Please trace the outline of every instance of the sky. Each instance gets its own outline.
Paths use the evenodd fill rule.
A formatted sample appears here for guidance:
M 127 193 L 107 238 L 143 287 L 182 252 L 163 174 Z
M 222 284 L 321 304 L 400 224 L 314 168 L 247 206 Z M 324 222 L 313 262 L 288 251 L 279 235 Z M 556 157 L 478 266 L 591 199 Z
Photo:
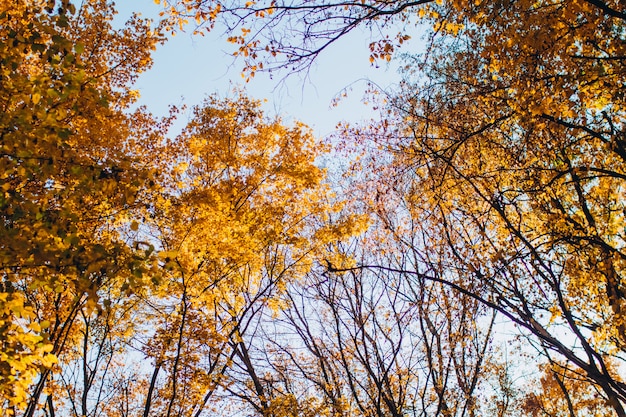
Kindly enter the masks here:
M 310 126 L 320 138 L 332 134 L 338 122 L 357 123 L 375 116 L 375 112 L 361 102 L 368 79 L 386 89 L 399 81 L 397 60 L 374 67 L 369 64 L 369 40 L 363 32 L 356 31 L 341 39 L 322 54 L 306 74 L 292 74 L 281 81 L 287 72 L 278 73 L 271 79 L 267 73 L 258 73 L 250 82 L 245 83 L 241 76 L 243 63 L 232 56 L 233 46 L 226 41 L 226 37 L 216 25 L 215 30 L 205 36 L 192 36 L 192 28 L 171 38 L 154 53 L 154 64 L 151 70 L 141 75 L 135 87 L 141 92 L 140 104 L 146 105 L 151 112 L 159 116 L 167 115 L 168 106 L 185 104 L 189 107 L 202 102 L 203 98 L 214 93 L 222 97 L 232 96 L 233 88 L 243 87 L 251 98 L 268 99 L 264 106 L 266 113 L 271 116 L 279 115 L 286 123 L 297 119 Z M 131 0 L 118 5 L 120 20 L 136 11 L 147 17 L 157 16 L 160 9 L 152 0 Z M 333 99 L 345 89 L 349 90 L 348 97 L 341 100 L 338 106 L 332 106 Z M 175 129 L 181 129 L 188 116 L 189 112 L 180 117 Z M 409 51 L 418 41 L 413 41 L 405 51 Z

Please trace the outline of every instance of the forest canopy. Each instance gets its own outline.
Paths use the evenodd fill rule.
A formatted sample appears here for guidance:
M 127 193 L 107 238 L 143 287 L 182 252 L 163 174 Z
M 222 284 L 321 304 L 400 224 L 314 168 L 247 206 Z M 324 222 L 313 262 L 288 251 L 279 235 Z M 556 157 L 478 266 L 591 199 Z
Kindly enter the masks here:
M 0 2 L 0 403 L 6 416 L 205 416 L 214 415 L 295 416 L 626 416 L 626 222 L 626 85 L 626 8 L 617 0 L 473 1 L 253 1 L 163 0 L 161 21 L 151 21 L 134 14 L 123 26 L 114 23 L 115 6 L 105 0 L 21 0 Z M 174 135 L 169 129 L 179 113 L 159 118 L 137 105 L 135 82 L 152 64 L 152 55 L 172 31 L 211 29 L 224 26 L 250 80 L 261 70 L 304 70 L 334 42 L 358 27 L 371 30 L 370 62 L 387 61 L 404 51 L 402 81 L 393 91 L 374 91 L 381 99 L 381 117 L 368 125 L 343 126 L 332 141 L 316 138 L 306 125 L 265 115 L 261 103 L 239 91 L 227 100 L 211 95 L 193 106 L 186 128 Z M 405 46 L 415 24 L 427 24 L 426 52 L 414 55 Z M 342 161 L 332 173 L 322 167 L 321 160 Z

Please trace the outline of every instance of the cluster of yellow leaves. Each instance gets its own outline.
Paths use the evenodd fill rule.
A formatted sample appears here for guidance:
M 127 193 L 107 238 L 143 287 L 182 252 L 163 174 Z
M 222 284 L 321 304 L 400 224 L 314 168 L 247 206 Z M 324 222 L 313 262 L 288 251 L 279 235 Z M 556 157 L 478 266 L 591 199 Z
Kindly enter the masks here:
M 3 329 L 0 362 L 0 404 L 11 413 L 26 406 L 32 415 L 57 354 L 76 337 L 75 317 L 83 309 L 88 315 L 102 309 L 98 292 L 106 285 L 133 285 L 144 268 L 143 259 L 126 240 L 124 229 L 149 186 L 152 173 L 137 157 L 144 150 L 136 145 L 148 146 L 150 134 L 157 130 L 150 117 L 140 112 L 131 115 L 124 112 L 137 96 L 129 87 L 139 73 L 151 64 L 150 54 L 161 38 L 146 22 L 134 17 L 124 29 L 112 30 L 113 8 L 104 0 L 83 1 L 78 7 L 69 1 L 21 1 L 0 3 L 0 240 L 0 292 L 3 296 Z M 36 375 L 41 377 L 33 391 L 25 393 Z
M 42 329 L 49 327 L 49 322 L 36 322 L 36 315 L 31 307 L 25 304 L 25 297 L 18 293 L 10 293 L 2 292 L 0 296 L 0 395 L 10 408 L 17 406 L 28 401 L 29 394 L 28 390 L 42 368 L 50 368 L 56 361 L 56 357 L 49 353 L 53 347 L 41 334 Z
M 331 204 L 329 186 L 325 182 L 325 172 L 316 165 L 317 158 L 327 152 L 327 147 L 317 142 L 307 127 L 297 123 L 290 127 L 264 116 L 259 103 L 239 94 L 235 99 L 222 100 L 212 97 L 193 110 L 193 118 L 180 136 L 164 144 L 158 153 L 163 170 L 161 178 L 162 191 L 154 194 L 143 227 L 150 228 L 159 240 L 158 261 L 162 271 L 156 286 L 150 292 L 150 306 L 160 306 L 144 315 L 154 332 L 144 351 L 164 375 L 164 381 L 155 392 L 152 409 L 165 413 L 168 408 L 175 406 L 190 412 L 204 407 L 204 397 L 218 385 L 227 385 L 228 357 L 244 343 L 248 322 L 263 310 L 276 313 L 287 305 L 281 297 L 289 284 L 302 278 L 329 249 L 332 243 L 357 233 L 363 226 L 363 219 L 354 216 L 332 221 L 342 206 Z
M 298 259 L 309 250 L 307 218 L 325 212 L 323 199 L 328 187 L 322 184 L 323 172 L 313 162 L 326 149 L 316 143 L 304 126 L 285 127 L 279 121 L 267 122 L 258 107 L 260 103 L 241 97 L 236 100 L 221 102 L 213 99 L 195 110 L 195 117 L 182 136 L 169 144 L 167 150 L 172 159 L 171 189 L 174 195 L 165 202 L 163 219 L 167 219 L 172 235 L 168 240 L 168 250 L 173 250 L 187 270 L 197 270 L 197 265 L 254 265 L 251 270 L 256 270 L 263 265 L 258 255 L 270 245 L 289 245 L 293 250 L 290 256 Z
M 582 378 L 565 365 L 558 363 L 544 366 L 542 375 L 534 391 L 526 395 L 521 402 L 521 409 L 531 417 L 548 415 L 557 417 L 564 416 L 582 416 L 605 417 L 614 415 L 609 406 L 609 401 L 599 394 L 600 389 Z
M 410 39 L 410 36 L 405 34 L 398 34 L 396 37 L 396 41 L 395 45 L 389 37 L 387 37 L 384 39 L 373 42 L 371 42 L 369 46 L 370 52 L 369 62 L 373 64 L 377 60 L 384 60 L 388 62 L 391 61 L 392 56 L 395 50 L 402 45 L 402 44 Z
M 164 141 L 154 153 L 151 161 L 161 167 L 158 192 L 151 193 L 141 224 L 129 226 L 152 235 L 159 250 L 155 261 L 159 272 L 152 276 L 155 286 L 147 292 L 148 303 L 143 311 L 137 311 L 150 329 L 149 340 L 141 350 L 154 362 L 155 373 L 165 375 L 151 396 L 151 409 L 163 413 L 173 406 L 190 411 L 204 407 L 206 394 L 224 382 L 229 364 L 228 356 L 244 341 L 246 324 L 259 311 L 267 310 L 276 313 L 287 305 L 281 296 L 289 284 L 302 278 L 340 240 L 360 232 L 367 225 L 361 216 L 338 216 L 341 204 L 333 204 L 324 171 L 315 163 L 329 148 L 317 141 L 306 126 L 297 123 L 290 127 L 264 116 L 259 103 L 240 94 L 234 99 L 222 100 L 212 97 L 193 109 L 193 117 L 181 135 L 172 140 Z

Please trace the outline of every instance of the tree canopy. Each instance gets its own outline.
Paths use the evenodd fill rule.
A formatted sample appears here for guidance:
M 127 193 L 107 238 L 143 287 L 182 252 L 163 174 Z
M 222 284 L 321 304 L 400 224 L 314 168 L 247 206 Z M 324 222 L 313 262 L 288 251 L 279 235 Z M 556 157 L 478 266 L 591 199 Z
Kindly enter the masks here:
M 133 15 L 124 26 L 113 25 L 114 5 L 106 0 L 23 0 L 0 3 L 0 404 L 8 416 L 205 416 L 209 415 L 308 416 L 626 416 L 626 358 L 625 219 L 626 159 L 625 104 L 626 11 L 620 1 L 591 0 L 471 2 L 447 1 L 163 1 L 162 21 L 155 22 Z M 416 24 L 428 24 L 426 53 L 404 55 L 403 80 L 395 91 L 380 92 L 382 117 L 366 126 L 345 126 L 332 141 L 317 139 L 305 125 L 265 115 L 261 103 L 238 91 L 229 100 L 211 96 L 193 107 L 187 125 L 178 135 L 168 132 L 178 110 L 161 119 L 136 104 L 135 80 L 152 65 L 151 55 L 171 32 L 193 26 L 197 32 L 223 24 L 250 78 L 259 70 L 302 70 L 337 40 L 358 27 L 371 30 L 370 61 L 391 60 L 406 43 Z M 322 158 L 339 161 L 331 173 L 322 167 Z

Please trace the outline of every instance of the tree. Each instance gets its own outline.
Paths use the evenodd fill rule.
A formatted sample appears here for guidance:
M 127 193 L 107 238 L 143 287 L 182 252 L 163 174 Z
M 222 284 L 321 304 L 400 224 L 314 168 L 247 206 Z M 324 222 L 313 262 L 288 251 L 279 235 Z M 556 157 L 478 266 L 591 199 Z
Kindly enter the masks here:
M 162 274 L 146 296 L 146 303 L 135 313 L 143 318 L 145 329 L 145 343 L 137 346 L 153 364 L 153 372 L 145 382 L 143 415 L 200 416 L 213 412 L 218 394 L 258 397 L 260 413 L 266 416 L 270 407 L 251 360 L 255 353 L 251 345 L 262 317 L 283 307 L 280 297 L 289 283 L 299 280 L 327 251 L 327 244 L 359 231 L 362 221 L 355 216 L 326 221 L 339 208 L 331 206 L 324 171 L 315 165 L 315 160 L 326 152 L 326 147 L 316 142 L 309 130 L 300 123 L 290 127 L 264 116 L 259 103 L 240 94 L 234 99 L 222 100 L 212 97 L 193 110 L 194 116 L 182 134 L 164 144 L 159 153 L 162 172 L 161 190 L 155 194 L 146 212 L 145 226 L 155 238 Z M 242 375 L 251 382 L 242 393 L 235 394 L 234 387 Z
M 538 23 L 534 18 L 542 14 L 544 5 L 525 2 L 513 6 L 510 2 L 494 4 L 482 1 L 469 5 L 460 1 L 409 0 L 389 1 L 372 0 L 364 1 L 332 1 L 313 3 L 306 1 L 237 1 L 155 0 L 156 4 L 163 3 L 164 11 L 171 17 L 169 29 L 174 30 L 192 21 L 198 23 L 197 30 L 212 30 L 218 22 L 232 36 L 228 39 L 239 47 L 235 55 L 243 55 L 249 71 L 280 69 L 298 70 L 307 68 L 318 55 L 343 36 L 357 28 L 367 28 L 372 34 L 371 59 L 388 59 L 411 36 L 411 26 L 425 19 L 432 21 L 434 34 L 455 34 L 468 24 L 478 24 L 499 23 L 490 36 L 492 42 L 483 44 L 488 50 L 501 51 L 500 45 L 507 42 L 508 46 L 533 43 L 542 39 L 531 39 L 520 32 L 514 33 L 502 18 L 501 10 L 506 10 L 525 18 L 515 24 L 523 26 Z M 562 12 L 551 16 L 567 26 L 586 14 L 590 17 L 604 21 L 623 21 L 626 16 L 618 1 L 582 0 L 561 1 L 552 5 Z M 586 32 L 594 38 L 599 33 L 591 33 L 592 24 L 575 28 L 579 36 L 584 37 Z M 600 31 L 613 31 L 610 23 L 599 27 Z M 549 31 L 564 29 L 559 23 Z M 603 39 L 609 43 L 617 38 L 611 36 Z
M 370 62 L 378 59 L 389 60 L 396 49 L 410 38 L 408 27 L 413 23 L 420 7 L 433 3 L 433 0 L 371 1 L 332 1 L 317 3 L 306 1 L 234 1 L 154 0 L 157 4 L 162 3 L 165 11 L 170 17 L 168 29 L 174 31 L 192 21 L 197 23 L 196 32 L 214 29 L 216 24 L 224 26 L 229 36 L 228 40 L 236 46 L 235 56 L 243 57 L 245 70 L 252 77 L 256 71 L 271 71 L 285 69 L 290 72 L 306 70 L 318 56 L 339 39 L 357 28 L 367 28 L 372 34 Z
M 70 1 L 24 2 L 0 10 L 2 45 L 2 110 L 1 246 L 0 329 L 0 388 L 2 405 L 9 415 L 129 415 L 159 413 L 174 415 L 206 413 L 215 390 L 228 389 L 231 365 L 246 362 L 246 335 L 261 311 L 281 308 L 276 295 L 282 293 L 287 282 L 300 278 L 333 241 L 362 228 L 359 217 L 327 220 L 337 208 L 331 207 L 324 171 L 313 163 L 327 148 L 317 142 L 303 124 L 286 127 L 278 120 L 265 119 L 257 103 L 242 96 L 228 102 L 213 98 L 195 110 L 195 117 L 183 134 L 172 140 L 165 139 L 170 119 L 157 121 L 143 109 L 129 110 L 138 95 L 130 88 L 139 73 L 150 66 L 150 53 L 163 38 L 159 27 L 134 16 L 122 30 L 112 27 L 113 5 L 96 0 L 75 7 Z M 145 376 L 145 367 L 131 364 L 138 351 L 154 362 L 152 375 Z
M 351 191 L 349 205 L 334 196 L 315 160 L 324 150 L 301 124 L 290 128 L 264 117 L 253 100 L 210 100 L 195 109 L 193 121 L 176 140 L 164 139 L 168 121 L 157 122 L 143 110 L 128 111 L 136 95 L 130 88 L 138 73 L 150 65 L 150 52 L 163 37 L 136 16 L 121 30 L 111 29 L 112 6 L 97 0 L 75 5 L 64 0 L 19 2 L 0 7 L 0 189 L 0 269 L 0 393 L 6 413 L 90 415 L 201 415 L 224 403 L 263 416 L 363 413 L 367 415 L 510 413 L 515 391 L 491 348 L 494 319 L 504 317 L 515 325 L 544 359 L 536 362 L 547 372 L 538 384 L 555 400 L 547 404 L 528 391 L 517 408 L 528 413 L 625 415 L 626 386 L 620 374 L 625 352 L 624 199 L 626 148 L 624 137 L 624 10 L 618 1 L 585 0 L 492 2 L 395 2 L 289 3 L 181 1 L 168 3 L 169 25 L 193 17 L 210 26 L 222 17 L 250 72 L 282 65 L 303 69 L 330 44 L 357 26 L 391 31 L 372 37 L 371 60 L 386 59 L 409 37 L 405 27 L 420 18 L 432 24 L 428 54 L 407 60 L 405 79 L 379 126 L 348 131 L 345 140 L 375 145 L 361 161 L 372 162 Z M 496 380 L 499 401 L 490 410 L 477 390 Z M 151 369 L 129 367 L 132 349 Z M 279 339 L 287 334 L 295 339 L 299 352 Z M 349 238 L 367 228 L 361 239 Z
M 606 399 L 599 393 L 600 389 L 595 385 L 588 382 L 585 378 L 578 375 L 565 364 L 553 363 L 545 367 L 544 373 L 538 382 L 536 389 L 528 394 L 523 400 L 521 408 L 530 416 L 566 416 L 571 417 L 579 415 L 609 416 L 613 415 L 611 408 Z
M 233 364 L 227 373 L 225 388 L 228 402 L 247 413 L 265 416 L 334 416 L 441 415 L 446 416 L 479 415 L 485 407 L 480 390 L 493 374 L 490 364 L 492 360 L 489 327 L 482 329 L 482 319 L 486 309 L 470 298 L 479 308 L 456 309 L 456 305 L 440 305 L 439 287 L 430 284 L 418 300 L 410 289 L 413 285 L 401 275 L 386 271 L 375 273 L 369 270 L 353 271 L 349 273 L 329 273 L 318 267 L 301 280 L 289 283 L 282 297 L 286 302 L 282 311 L 260 310 L 233 355 Z
M 134 17 L 123 30 L 113 30 L 111 26 L 113 10 L 106 1 L 84 1 L 78 9 L 69 1 L 28 1 L 6 2 L 0 7 L 0 74 L 0 189 L 0 269 L 1 273 L 0 294 L 0 344 L 0 396 L 3 408 L 11 415 L 26 407 L 25 415 L 33 415 L 49 382 L 57 359 L 73 344 L 81 326 L 78 319 L 82 314 L 91 315 L 106 308 L 101 292 L 103 288 L 135 287 L 140 284 L 145 256 L 133 249 L 129 226 L 135 209 L 148 189 L 152 174 L 138 156 L 142 152 L 136 144 L 149 142 L 155 123 L 140 110 L 133 114 L 126 112 L 137 95 L 129 88 L 137 74 L 150 65 L 150 53 L 162 37 L 150 29 L 148 22 Z
M 487 363 L 490 327 L 484 332 L 479 325 L 482 312 L 468 307 L 464 309 L 440 304 L 441 295 L 435 286 L 412 286 L 411 281 L 392 271 L 377 271 L 361 270 L 337 274 L 325 274 L 310 279 L 307 286 L 291 293 L 292 307 L 286 311 L 286 327 L 301 339 L 301 346 L 290 337 L 284 342 L 278 337 L 269 337 L 281 353 L 274 362 L 289 377 L 300 374 L 317 392 L 311 397 L 320 399 L 329 414 L 338 416 L 358 414 L 375 416 L 430 415 L 454 416 L 475 415 L 481 406 L 477 390 L 488 377 Z M 419 288 L 420 294 L 412 293 Z M 281 325 L 279 331 L 285 331 Z
M 373 28 L 380 24 L 398 23 L 397 35 L 372 40 L 372 58 L 387 57 L 406 36 L 401 25 L 421 16 L 433 25 L 429 53 L 408 63 L 407 79 L 391 108 L 394 112 L 373 135 L 383 139 L 379 144 L 390 150 L 411 218 L 419 219 L 421 243 L 415 247 L 423 260 L 410 272 L 424 280 L 442 283 L 495 309 L 534 337 L 540 350 L 558 354 L 600 391 L 615 414 L 625 416 L 626 384 L 608 362 L 623 359 L 624 345 L 624 180 L 624 39 L 625 11 L 618 1 L 568 0 L 556 2 L 428 2 L 288 3 L 243 3 L 181 2 L 200 18 L 215 19 L 219 11 L 232 24 L 243 29 L 243 35 L 233 37 L 252 72 L 284 51 L 284 63 L 307 65 L 326 45 L 360 24 Z M 399 120 L 395 132 L 388 127 L 394 119 Z
M 430 219 L 424 225 L 432 230 L 424 248 L 440 248 L 450 260 L 445 277 L 432 272 L 432 277 L 478 297 L 535 336 L 542 349 L 557 353 L 599 388 L 617 415 L 624 415 L 624 381 L 607 363 L 622 356 L 624 348 L 622 307 L 624 300 L 622 273 L 624 235 L 620 225 L 623 214 L 622 96 L 606 93 L 624 82 L 620 49 L 625 45 L 619 38 L 625 20 L 619 14 L 590 3 L 567 3 L 528 8 L 517 3 L 490 15 L 490 8 L 477 8 L 485 15 L 468 21 L 456 38 L 435 43 L 437 50 L 419 73 L 425 77 L 411 85 L 412 96 L 399 96 L 396 103 L 406 123 L 400 134 L 397 163 L 403 168 L 409 167 L 411 190 L 407 196 L 419 217 Z M 468 283 L 475 283 L 488 287 L 487 293 L 476 293 Z M 509 39 L 499 48 L 493 45 L 496 38 Z

